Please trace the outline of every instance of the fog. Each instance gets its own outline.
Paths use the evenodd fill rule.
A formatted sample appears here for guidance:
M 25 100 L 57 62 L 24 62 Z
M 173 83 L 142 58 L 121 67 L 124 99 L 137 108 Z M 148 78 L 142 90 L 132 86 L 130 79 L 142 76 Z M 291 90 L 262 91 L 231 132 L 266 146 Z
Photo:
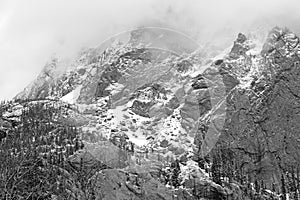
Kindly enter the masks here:
M 300 32 L 300 27 L 298 23 L 300 19 L 300 4 L 299 0 L 170 0 L 46 0 L 28 0 L 24 1 L 0 0 L 0 100 L 11 98 L 19 92 L 36 77 L 44 65 L 54 54 L 64 58 L 73 58 L 81 48 L 96 46 L 111 35 L 137 27 L 144 26 L 155 26 L 171 28 L 189 35 L 202 44 L 209 42 L 218 43 L 233 40 L 238 32 L 246 32 L 261 27 L 268 29 L 276 25 L 285 26 L 298 33 Z

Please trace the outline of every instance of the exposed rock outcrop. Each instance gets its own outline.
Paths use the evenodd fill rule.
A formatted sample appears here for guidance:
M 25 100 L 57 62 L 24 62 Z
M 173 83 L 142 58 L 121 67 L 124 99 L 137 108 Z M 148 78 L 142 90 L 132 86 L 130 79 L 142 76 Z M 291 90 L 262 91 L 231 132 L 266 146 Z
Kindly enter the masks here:
M 201 170 L 197 168 L 198 174 L 192 174 L 178 190 L 178 185 L 169 185 L 172 181 L 161 178 L 159 174 L 163 171 L 162 163 L 171 163 L 178 159 L 185 166 L 191 158 L 199 162 L 213 150 L 224 146 L 233 152 L 237 161 L 235 167 L 246 173 L 251 178 L 261 180 L 270 188 L 273 183 L 280 185 L 280 174 L 287 171 L 289 165 L 299 163 L 300 97 L 300 49 L 299 38 L 288 30 L 276 27 L 270 33 L 263 46 L 239 33 L 228 55 L 216 59 L 209 54 L 200 53 L 197 45 L 190 44 L 185 36 L 175 41 L 175 33 L 165 32 L 170 40 L 163 40 L 164 36 L 160 31 L 151 31 L 144 29 L 133 31 L 130 35 L 130 39 L 124 43 L 116 42 L 104 51 L 99 48 L 88 50 L 75 63 L 75 67 L 54 79 L 57 61 L 50 62 L 35 81 L 15 98 L 24 100 L 45 98 L 69 105 L 69 112 L 57 120 L 78 126 L 86 143 L 85 147 L 89 156 L 109 167 L 95 175 L 97 189 L 96 195 L 98 199 L 226 199 L 245 199 L 249 198 L 243 192 L 243 186 L 233 181 L 216 184 L 208 177 L 204 178 L 199 176 Z M 158 170 L 147 166 L 158 162 Z M 179 41 L 185 41 L 181 48 L 175 45 Z M 1 131 L 0 138 L 6 133 Z M 1 127 L 5 126 L 2 119 Z M 202 181 L 195 181 L 196 177 Z

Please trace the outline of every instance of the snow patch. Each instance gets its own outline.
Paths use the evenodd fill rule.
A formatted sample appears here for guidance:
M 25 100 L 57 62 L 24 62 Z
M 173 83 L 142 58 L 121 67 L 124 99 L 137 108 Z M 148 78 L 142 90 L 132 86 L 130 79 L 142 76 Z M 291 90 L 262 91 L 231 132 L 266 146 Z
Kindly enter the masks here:
M 251 40 L 251 43 L 249 44 L 252 48 L 245 53 L 248 55 L 259 55 L 263 47 L 263 43 L 257 40 Z
M 112 83 L 114 84 L 110 84 L 107 88 L 107 90 L 110 90 L 111 91 L 111 95 L 117 94 L 117 93 L 121 92 L 124 88 L 125 86 L 123 84 L 117 83 Z
M 208 180 L 209 178 L 209 174 L 204 171 L 204 170 L 200 168 L 196 162 L 192 160 L 188 160 L 185 165 L 180 164 L 180 168 L 181 174 L 180 172 L 180 177 L 182 180 L 182 184 L 187 180 L 191 179 L 191 178 L 196 176 L 200 181 L 203 180 Z
M 82 90 L 82 85 L 79 85 L 79 86 L 69 93 L 61 98 L 61 100 L 70 104 L 75 104 L 80 94 L 81 88 Z
M 119 106 L 115 108 L 108 111 L 108 115 L 112 115 L 114 117 L 111 121 L 111 126 L 110 128 L 120 129 L 122 128 L 121 123 L 126 123 L 127 124 L 129 120 L 133 120 L 134 119 L 136 121 L 134 125 L 137 129 L 136 131 L 133 131 L 129 129 L 124 133 L 129 137 L 129 141 L 133 142 L 134 144 L 138 146 L 142 146 L 147 145 L 148 141 L 140 128 L 137 127 L 142 127 L 143 122 L 144 122 L 150 119 L 149 118 L 143 117 L 130 113 L 127 104 Z M 125 116 L 130 116 L 127 120 Z

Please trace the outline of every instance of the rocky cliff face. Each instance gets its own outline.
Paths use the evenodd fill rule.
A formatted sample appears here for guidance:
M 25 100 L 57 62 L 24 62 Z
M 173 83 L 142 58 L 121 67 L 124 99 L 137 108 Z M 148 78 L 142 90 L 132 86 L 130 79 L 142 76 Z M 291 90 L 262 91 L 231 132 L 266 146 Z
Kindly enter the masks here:
M 297 109 L 299 102 L 298 90 L 299 84 L 298 78 L 299 70 L 299 38 L 294 34 L 289 31 L 278 28 L 274 28 L 269 34 L 268 38 L 261 51 L 255 58 L 251 58 L 250 63 L 245 65 L 250 68 L 250 74 L 254 67 L 258 69 L 251 76 L 250 84 L 246 87 L 237 85 L 229 94 L 227 100 L 228 105 L 226 123 L 222 136 L 225 141 L 229 140 L 233 143 L 232 147 L 240 151 L 241 157 L 241 164 L 258 176 L 270 182 L 278 181 L 280 171 L 285 170 L 290 166 L 298 162 L 299 135 L 298 130 L 298 125 L 299 117 Z M 242 63 L 241 69 L 244 63 Z
M 288 30 L 275 27 L 271 32 L 263 45 L 240 33 L 229 52 L 219 58 L 211 57 L 215 52 L 208 53 L 186 36 L 166 30 L 148 29 L 141 29 L 131 32 L 125 42 L 116 41 L 103 51 L 103 47 L 87 50 L 74 62 L 73 67 L 64 73 L 57 75 L 55 71 L 58 61 L 54 60 L 48 64 L 35 81 L 15 98 L 24 100 L 35 99 L 51 99 L 71 104 L 77 112 L 69 116 L 75 120 L 81 115 L 78 125 L 87 144 L 87 149 L 99 160 L 107 162 L 108 155 L 117 158 L 122 157 L 122 164 L 114 162 L 114 168 L 124 168 L 128 170 L 137 169 L 139 165 L 145 166 L 153 160 L 166 161 L 180 159 L 185 161 L 180 164 L 187 166 L 186 161 L 194 159 L 195 155 L 205 157 L 214 147 L 225 146 L 235 152 L 239 161 L 236 166 L 251 176 L 265 181 L 271 185 L 279 182 L 280 174 L 287 170 L 290 163 L 299 163 L 299 112 L 300 98 L 299 87 L 300 47 L 299 38 Z M 136 199 L 170 199 L 169 189 L 160 186 L 160 182 L 148 170 L 145 178 L 146 183 L 138 188 L 127 183 L 131 175 L 118 171 L 105 171 L 100 175 L 99 186 L 103 199 L 129 199 L 132 195 Z M 199 194 L 198 196 L 214 199 L 213 194 L 228 195 L 233 192 L 215 185 L 207 175 L 197 187 L 206 187 L 212 197 Z M 122 150 L 134 147 L 137 153 L 129 156 Z M 102 147 L 103 155 L 97 157 L 96 146 Z M 118 192 L 114 193 L 109 189 L 102 189 L 111 185 Z M 108 147 L 112 144 L 119 147 L 122 151 Z M 158 187 L 163 190 L 162 195 L 155 191 Z M 232 199 L 246 199 L 240 195 Z M 109 145 L 104 142 L 99 140 L 111 141 Z M 178 196 L 185 194 L 178 192 Z

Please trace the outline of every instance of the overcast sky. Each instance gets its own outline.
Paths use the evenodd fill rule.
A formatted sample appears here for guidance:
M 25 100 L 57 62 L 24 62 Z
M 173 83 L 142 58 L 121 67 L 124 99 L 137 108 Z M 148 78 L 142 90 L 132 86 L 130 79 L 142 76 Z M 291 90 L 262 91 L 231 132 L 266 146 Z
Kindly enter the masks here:
M 83 47 L 93 47 L 100 43 L 108 37 L 119 32 L 140 26 L 160 26 L 172 28 L 189 34 L 201 43 L 211 40 L 212 36 L 221 38 L 222 34 L 234 33 L 247 30 L 255 24 L 272 26 L 277 24 L 281 26 L 287 26 L 296 32 L 300 31 L 300 0 L 294 0 L 25 0 L 0 0 L 0 100 L 11 98 L 19 92 L 36 77 L 46 62 L 55 54 L 62 57 L 71 58 Z

